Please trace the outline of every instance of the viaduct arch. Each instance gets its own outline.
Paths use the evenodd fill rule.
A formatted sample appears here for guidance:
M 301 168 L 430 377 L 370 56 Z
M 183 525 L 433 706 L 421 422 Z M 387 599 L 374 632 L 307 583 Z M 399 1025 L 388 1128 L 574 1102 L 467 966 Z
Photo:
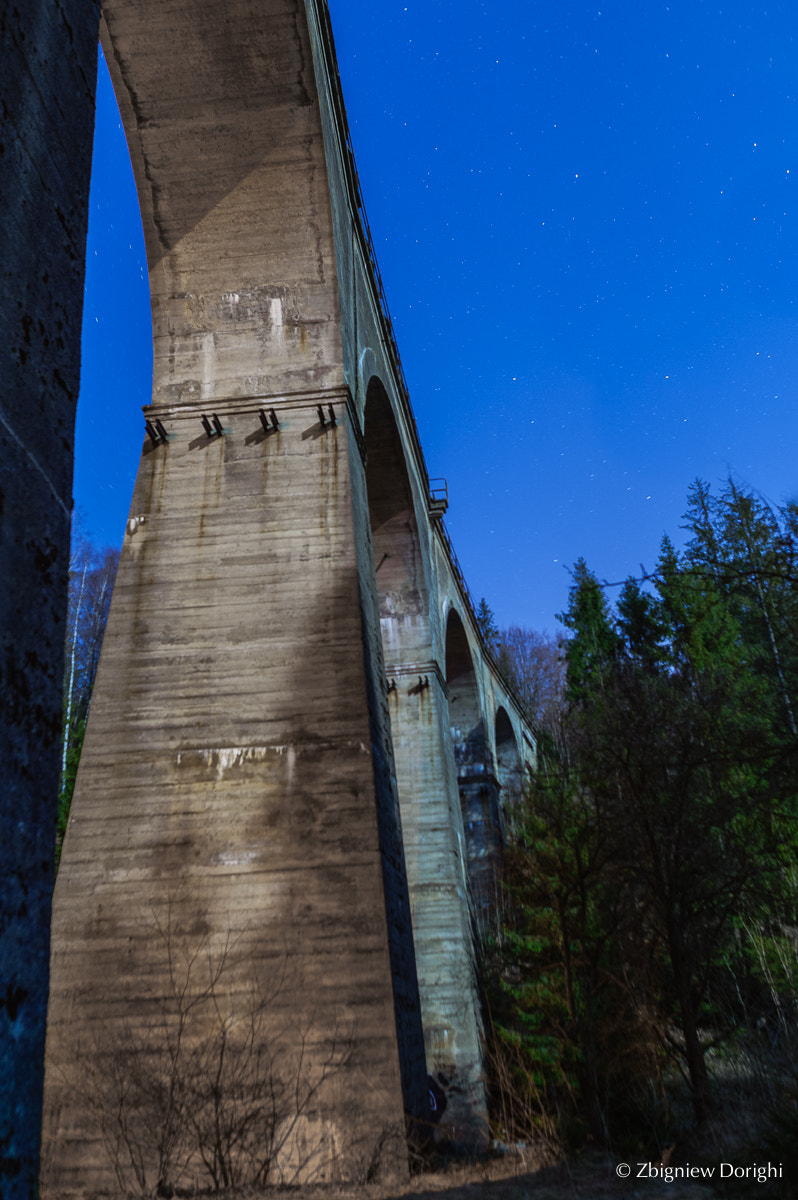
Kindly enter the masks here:
M 100 28 L 136 175 L 150 270 L 154 349 L 153 396 L 54 904 L 43 1169 L 44 1194 L 60 1197 L 106 1186 L 110 1169 L 92 1113 L 80 1102 L 82 1062 L 101 1072 L 122 1031 L 146 1029 L 169 987 L 166 952 L 236 943 L 227 987 L 232 998 L 257 986 L 273 995 L 272 1017 L 289 1052 L 301 1043 L 311 1070 L 320 1071 L 347 1030 L 347 1061 L 301 1117 L 294 1146 L 313 1144 L 315 1177 L 352 1176 L 378 1153 L 401 1163 L 407 1118 L 425 1119 L 428 1071 L 448 1096 L 442 1132 L 464 1146 L 486 1136 L 473 944 L 488 918 L 501 840 L 501 792 L 535 755 L 531 736 L 478 631 L 468 592 L 442 521 L 444 501 L 430 486 L 360 197 L 324 0 L 261 0 L 255 24 L 250 0 L 104 0 Z M 15 175 L 21 213 L 8 260 L 30 287 L 23 315 L 15 310 L 7 272 L 3 297 L 24 405 L 1 417 L 14 486 L 5 493 L 4 529 L 27 525 L 5 552 L 4 570 L 26 581 L 17 609 L 6 608 L 7 695 L 34 662 L 30 715 L 13 730 L 12 782 L 32 818 L 4 903 L 9 911 L 48 850 L 60 708 L 58 626 L 64 603 L 82 253 L 89 164 L 93 4 L 32 3 L 27 49 L 13 31 L 4 48 L 24 97 L 29 78 L 45 84 L 16 123 L 20 152 L 36 151 L 45 188 Z M 61 202 L 47 230 L 50 271 L 29 258 L 38 213 L 49 216 L 53 187 Z M 51 269 L 71 285 L 62 309 L 51 301 Z M 36 893 L 40 928 L 46 924 L 50 885 L 45 871 Z M 24 640 L 22 606 L 43 616 L 35 639 Z M 35 1061 L 42 1005 L 25 1026 Z M 44 737 L 39 776 L 30 768 L 31 744 Z M 25 1100 L 35 1117 L 38 1081 L 34 1070 Z M 38 978 L 46 968 L 47 936 L 37 943 Z M 152 930 L 167 927 L 176 945 L 165 947 Z M 11 964 L 24 984 L 20 953 Z

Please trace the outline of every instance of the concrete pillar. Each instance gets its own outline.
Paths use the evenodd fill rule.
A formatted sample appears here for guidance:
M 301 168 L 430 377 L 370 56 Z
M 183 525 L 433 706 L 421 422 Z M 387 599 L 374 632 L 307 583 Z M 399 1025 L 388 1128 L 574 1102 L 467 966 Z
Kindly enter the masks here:
M 298 0 L 263 0 L 254 10 L 249 0 L 105 0 L 101 33 L 136 173 L 150 270 L 154 340 L 152 431 L 144 443 L 55 896 L 53 978 L 47 1075 L 45 1187 L 52 1198 L 110 1184 L 123 1158 L 126 1186 L 136 1170 L 107 1121 L 118 1079 L 142 1078 L 141 1096 L 172 1094 L 175 1036 L 191 1061 L 237 1047 L 258 1012 L 246 1087 L 269 1075 L 260 1121 L 276 1087 L 275 1127 L 258 1145 L 277 1144 L 270 1179 L 360 1178 L 406 1162 L 405 1119 L 422 1105 L 425 1070 L 390 737 L 383 714 L 384 686 L 374 654 L 373 564 L 363 557 L 369 518 L 352 493 L 363 470 L 346 392 L 330 190 L 305 4 Z M 159 1141 L 140 1127 L 134 1137 L 148 1184 L 193 1182 L 200 1171 L 195 1128 Z M 169 1132 L 172 1110 L 149 1123 Z
M 35 1192 L 38 1169 L 42 1081 L 62 703 L 63 651 L 71 508 L 73 429 L 79 382 L 80 340 L 96 62 L 97 5 L 90 0 L 28 0 L 0 11 L 0 344 L 0 741 L 2 756 L 0 859 L 0 1193 L 11 1200 L 27 1200 Z
M 394 796 L 378 766 L 369 693 L 350 476 L 351 433 L 344 392 L 322 394 L 271 399 L 278 430 L 264 431 L 257 402 L 240 399 L 214 409 L 224 433 L 207 435 L 194 405 L 156 410 L 169 441 L 145 444 L 117 579 L 56 893 L 44 1176 L 47 1196 L 60 1197 L 110 1185 L 118 1168 L 130 1184 L 126 1152 L 104 1122 L 119 1100 L 113 1079 L 124 1062 L 159 1055 L 158 1079 L 168 1079 L 167 1040 L 178 1036 L 177 987 L 198 998 L 184 1035 L 200 1046 L 220 1007 L 233 1035 L 256 1002 L 266 1001 L 258 1032 L 283 1095 L 272 1180 L 350 1178 L 406 1163 L 403 1076 L 419 1097 L 424 1079 L 417 1002 L 396 949 L 413 962 Z M 200 1169 L 188 1132 L 170 1162 L 171 1185 L 191 1183 Z M 138 1135 L 150 1183 L 159 1180 L 157 1146 Z M 212 961 L 222 967 L 212 1006 L 201 1001 Z M 404 975 L 404 1004 L 394 1003 Z
M 413 928 L 427 1066 L 447 1099 L 438 1134 L 463 1149 L 484 1144 L 487 1128 L 473 940 L 464 865 L 465 848 L 444 675 L 433 654 L 431 616 L 437 594 L 425 544 L 419 532 L 418 510 L 396 421 L 382 385 L 374 378 L 368 388 L 365 413 L 368 501 L 382 643 L 413 919 Z
M 470 920 L 466 846 L 449 725 L 449 713 L 444 681 L 437 664 L 430 660 L 402 664 L 401 660 L 387 665 L 388 676 L 397 685 L 389 694 L 413 924 L 420 997 L 428 1070 L 446 1095 L 446 1108 L 441 1119 L 439 1135 L 462 1149 L 483 1147 L 487 1137 L 487 1113 L 482 1064 L 481 1032 L 475 965 L 474 931 Z

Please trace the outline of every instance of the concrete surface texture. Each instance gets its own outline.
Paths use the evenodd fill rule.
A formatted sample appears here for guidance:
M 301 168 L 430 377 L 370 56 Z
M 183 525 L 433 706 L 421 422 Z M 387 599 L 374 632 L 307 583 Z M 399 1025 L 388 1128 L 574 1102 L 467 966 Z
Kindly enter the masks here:
M 11 1200 L 33 1196 L 37 1180 L 59 757 L 62 710 L 63 642 L 71 510 L 74 413 L 78 395 L 83 279 L 96 64 L 97 8 L 86 0 L 25 0 L 24 4 L 0 4 L 0 474 L 0 740 L 2 751 L 0 863 L 0 1194 Z
M 100 27 L 137 178 L 150 270 L 155 354 L 153 396 L 55 897 L 45 1105 L 43 1195 L 97 1195 L 139 1181 L 168 1186 L 198 1168 L 200 1131 L 179 1122 L 180 1099 L 239 1056 L 240 1078 L 273 1098 L 270 1161 L 260 1172 L 272 1181 L 372 1178 L 407 1166 L 406 1132 L 429 1126 L 427 1074 L 446 1101 L 435 1134 L 468 1148 L 487 1137 L 474 941 L 491 923 L 502 822 L 535 751 L 528 731 L 482 640 L 430 486 L 360 206 L 326 8 L 319 0 L 106 0 Z M 131 1097 L 134 1084 L 162 1106 L 147 1113 Z

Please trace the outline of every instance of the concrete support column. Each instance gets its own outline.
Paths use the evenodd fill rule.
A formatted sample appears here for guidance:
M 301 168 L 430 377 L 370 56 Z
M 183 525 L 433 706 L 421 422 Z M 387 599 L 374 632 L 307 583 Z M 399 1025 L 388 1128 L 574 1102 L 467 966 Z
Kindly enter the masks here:
M 29 0 L 0 6 L 0 398 L 0 739 L 3 748 L 0 804 L 0 1193 L 9 1200 L 26 1200 L 35 1193 L 38 1170 L 42 1083 L 62 705 L 62 673 L 71 508 L 74 417 L 79 385 L 80 339 L 96 65 L 97 5 L 90 0 Z
M 461 1147 L 484 1145 L 487 1134 L 487 1112 L 483 1077 L 479 1000 L 474 965 L 473 931 L 469 911 L 466 846 L 450 732 L 446 688 L 440 668 L 433 659 L 389 662 L 386 669 L 412 911 L 420 996 L 428 1070 L 446 1095 L 446 1108 L 440 1123 L 440 1135 Z M 391 621 L 383 619 L 383 635 L 387 646 L 396 650 L 398 630 L 385 628 Z
M 412 1025 L 419 1026 L 417 998 L 397 954 L 413 957 L 399 832 L 375 764 L 373 694 L 362 615 L 349 465 L 351 450 L 345 392 L 237 399 L 207 410 L 189 404 L 150 410 L 167 437 L 146 440 L 130 514 L 56 893 L 47 1097 L 45 1194 L 60 1198 L 113 1184 L 119 1151 L 103 1124 L 122 1054 L 146 1056 L 154 1030 L 175 1030 L 175 984 L 201 996 L 213 962 L 221 969 L 214 999 L 232 1034 L 254 1001 L 266 1001 L 257 1034 L 274 1057 L 275 1076 L 289 1099 L 279 1121 L 296 1123 L 276 1159 L 271 1180 L 351 1178 L 406 1160 L 404 1091 L 423 1088 L 423 1055 L 413 1056 Z M 159 1168 L 152 1145 L 141 1147 L 153 1184 Z M 201 1045 L 206 1031 L 191 1019 L 184 1035 Z M 199 1169 L 196 1153 L 182 1175 L 190 1183 Z M 216 1019 L 196 1001 L 206 1025 Z

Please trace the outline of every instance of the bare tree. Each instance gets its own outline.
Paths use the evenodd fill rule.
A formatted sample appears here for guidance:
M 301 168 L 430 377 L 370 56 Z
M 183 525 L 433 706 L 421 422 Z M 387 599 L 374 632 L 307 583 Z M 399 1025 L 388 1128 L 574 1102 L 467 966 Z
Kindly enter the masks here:
M 498 634 L 500 662 L 513 684 L 530 721 L 538 727 L 551 729 L 557 725 L 563 704 L 566 673 L 564 650 L 567 639 L 561 631 L 554 635 L 520 626 L 511 626 Z
M 162 945 L 168 986 L 148 1022 L 103 1030 L 92 1065 L 87 1067 L 82 1092 L 94 1112 L 108 1156 L 122 1191 L 150 1198 L 174 1195 L 187 1179 L 202 1180 L 215 1191 L 276 1183 L 284 1185 L 313 1181 L 342 1149 L 316 1128 L 312 1109 L 322 1087 L 349 1062 L 354 1032 L 337 1033 L 321 1055 L 310 1051 L 308 1030 L 297 1030 L 275 1016 L 277 995 L 286 984 L 284 972 L 267 990 L 254 979 L 242 989 L 241 976 L 245 960 L 239 939 L 205 937 L 192 941 L 175 930 L 170 907 L 164 916 L 153 913 L 153 932 Z M 313 1124 L 314 1136 L 307 1137 L 306 1124 Z

